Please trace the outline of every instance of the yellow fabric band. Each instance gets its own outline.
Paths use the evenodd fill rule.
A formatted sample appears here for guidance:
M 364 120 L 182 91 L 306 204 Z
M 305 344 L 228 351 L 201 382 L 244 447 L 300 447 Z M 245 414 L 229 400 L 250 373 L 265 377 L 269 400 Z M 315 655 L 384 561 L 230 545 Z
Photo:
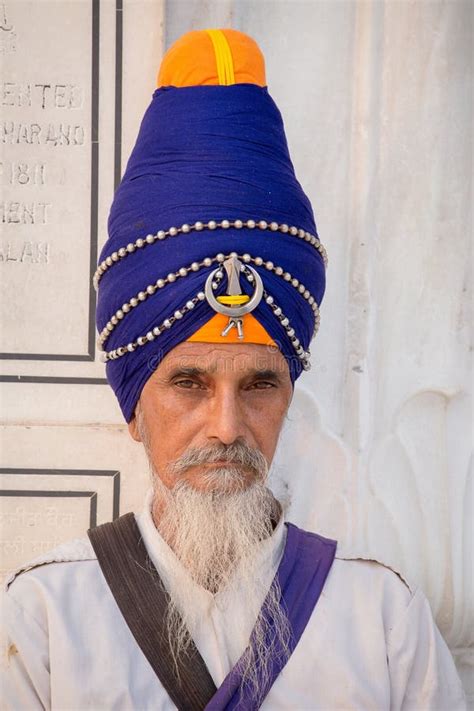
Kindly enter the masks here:
M 250 296 L 242 294 L 240 295 L 236 295 L 218 296 L 217 301 L 226 305 L 238 305 L 246 303 L 250 300 Z
M 212 41 L 214 49 L 216 61 L 219 85 L 229 86 L 235 84 L 233 61 L 229 44 L 224 34 L 221 30 L 213 29 L 206 30 Z

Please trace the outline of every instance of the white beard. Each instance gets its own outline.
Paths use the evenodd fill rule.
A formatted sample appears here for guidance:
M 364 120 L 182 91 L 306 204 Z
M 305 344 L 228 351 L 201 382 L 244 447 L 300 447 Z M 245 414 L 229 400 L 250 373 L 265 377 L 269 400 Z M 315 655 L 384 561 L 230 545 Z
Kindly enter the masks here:
M 239 599 L 251 620 L 255 620 L 252 645 L 248 648 L 241 665 L 243 679 L 241 688 L 248 686 L 257 700 L 268 677 L 270 656 L 274 653 L 274 646 L 267 643 L 268 622 L 259 614 L 265 597 L 267 611 L 274 623 L 275 639 L 287 659 L 290 633 L 287 618 L 279 603 L 281 592 L 277 584 L 270 585 L 270 559 L 266 567 L 255 556 L 256 548 L 271 535 L 274 522 L 281 516 L 281 508 L 271 492 L 263 483 L 256 482 L 245 488 L 236 486 L 243 475 L 237 468 L 224 467 L 209 472 L 211 491 L 198 491 L 185 482 L 180 481 L 171 490 L 164 486 L 158 476 L 154 476 L 154 511 L 160 511 L 157 528 L 196 583 L 213 593 L 216 605 L 238 588 Z M 167 620 L 167 627 L 175 661 L 185 652 L 191 640 L 191 636 L 201 623 L 200 613 L 194 602 L 192 588 L 182 584 L 182 578 L 167 580 L 171 600 Z M 248 636 L 236 625 L 235 646 L 239 655 L 249 644 Z M 218 479 L 222 485 L 217 491 L 214 487 Z M 259 670 L 257 675 L 257 657 Z

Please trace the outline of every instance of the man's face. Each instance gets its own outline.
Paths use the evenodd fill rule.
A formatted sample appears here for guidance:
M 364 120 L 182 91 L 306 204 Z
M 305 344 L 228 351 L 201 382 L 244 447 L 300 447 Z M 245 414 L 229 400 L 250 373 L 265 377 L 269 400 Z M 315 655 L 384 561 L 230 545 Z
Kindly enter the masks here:
M 146 432 L 146 444 L 153 469 L 167 487 L 171 489 L 178 480 L 185 481 L 197 490 L 205 488 L 205 476 L 213 469 L 220 469 L 231 465 L 221 462 L 206 463 L 188 467 L 177 474 L 171 471 L 171 465 L 186 452 L 243 443 L 262 453 L 269 467 L 273 457 L 284 418 L 292 396 L 292 386 L 286 361 L 278 350 L 255 344 L 216 344 L 183 342 L 168 353 L 143 388 L 135 416 L 128 427 L 134 440 L 143 441 Z M 255 471 L 243 469 L 243 473 L 249 485 L 255 480 Z

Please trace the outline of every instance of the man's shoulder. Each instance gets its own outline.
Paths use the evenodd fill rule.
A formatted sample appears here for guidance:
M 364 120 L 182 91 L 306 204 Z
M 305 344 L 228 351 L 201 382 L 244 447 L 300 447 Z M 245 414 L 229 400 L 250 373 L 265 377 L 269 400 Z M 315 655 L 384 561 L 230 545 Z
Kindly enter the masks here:
M 47 576 L 57 570 L 57 566 L 69 564 L 81 564 L 85 562 L 98 560 L 88 537 L 83 537 L 66 542 L 27 562 L 21 565 L 10 573 L 5 580 L 4 585 L 5 591 L 8 591 L 10 587 L 15 581 L 34 578 Z
M 411 582 L 395 567 L 369 553 L 363 551 L 351 550 L 341 545 L 337 551 L 333 566 L 332 574 L 333 588 L 343 591 L 345 596 L 353 599 L 354 603 L 366 601 L 362 604 L 387 606 L 399 612 L 407 609 L 415 595 L 421 594 L 419 587 Z
M 399 571 L 396 567 L 370 553 L 362 551 L 354 551 L 342 546 L 338 546 L 335 558 L 335 562 L 343 574 L 349 576 L 356 576 L 366 581 L 369 579 L 376 579 L 404 590 L 412 596 L 416 591 L 416 586 L 408 580 L 406 576 Z
M 335 546 L 335 555 L 332 568 L 337 577 L 345 579 L 348 583 L 355 584 L 359 582 L 363 585 L 376 581 L 380 583 L 398 588 L 412 596 L 418 589 L 396 567 L 366 551 L 355 549 L 342 542 L 329 538 L 323 534 L 300 528 L 299 530 L 307 537 L 317 540 L 322 545 Z

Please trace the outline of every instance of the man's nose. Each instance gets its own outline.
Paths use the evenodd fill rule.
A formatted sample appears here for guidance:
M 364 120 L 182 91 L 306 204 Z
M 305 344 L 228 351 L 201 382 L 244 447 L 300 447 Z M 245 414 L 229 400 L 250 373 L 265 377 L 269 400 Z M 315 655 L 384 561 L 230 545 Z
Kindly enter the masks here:
M 247 425 L 238 395 L 233 389 L 225 389 L 216 392 L 209 402 L 209 406 L 207 416 L 206 434 L 208 439 L 217 439 L 224 444 L 231 444 L 236 441 L 239 437 L 244 438 L 247 431 Z

